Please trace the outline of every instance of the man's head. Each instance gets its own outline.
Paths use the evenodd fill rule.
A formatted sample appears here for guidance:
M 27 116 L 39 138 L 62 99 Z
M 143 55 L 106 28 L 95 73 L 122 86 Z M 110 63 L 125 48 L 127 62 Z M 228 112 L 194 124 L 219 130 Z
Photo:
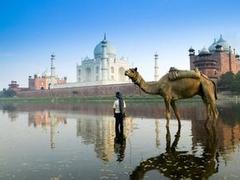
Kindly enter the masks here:
M 121 99 L 122 98 L 122 94 L 118 91 L 117 93 L 116 91 L 116 98 Z

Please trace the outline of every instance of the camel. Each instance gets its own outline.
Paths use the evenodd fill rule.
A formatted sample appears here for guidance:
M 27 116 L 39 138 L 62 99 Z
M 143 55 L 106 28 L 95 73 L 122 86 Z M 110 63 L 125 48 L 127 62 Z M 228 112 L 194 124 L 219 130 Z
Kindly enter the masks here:
M 190 98 L 196 95 L 200 95 L 206 107 L 207 113 L 207 119 L 205 125 L 207 125 L 209 119 L 213 119 L 214 123 L 218 117 L 218 112 L 216 106 L 216 102 L 217 96 L 215 83 L 209 79 L 206 75 L 200 73 L 200 72 L 195 75 L 193 71 L 182 71 L 182 77 L 180 72 L 173 75 L 169 72 L 162 77 L 159 81 L 155 82 L 146 82 L 139 73 L 136 68 L 131 68 L 125 71 L 125 75 L 129 77 L 132 81 L 134 83 L 141 88 L 144 92 L 148 94 L 159 95 L 163 97 L 164 99 L 166 109 L 165 112 L 165 116 L 167 120 L 166 126 L 169 127 L 169 121 L 171 116 L 170 111 L 170 106 L 171 106 L 178 121 L 178 125 L 181 126 L 180 115 L 177 109 L 175 102 L 176 100 Z M 170 71 L 173 71 L 176 69 L 171 67 Z

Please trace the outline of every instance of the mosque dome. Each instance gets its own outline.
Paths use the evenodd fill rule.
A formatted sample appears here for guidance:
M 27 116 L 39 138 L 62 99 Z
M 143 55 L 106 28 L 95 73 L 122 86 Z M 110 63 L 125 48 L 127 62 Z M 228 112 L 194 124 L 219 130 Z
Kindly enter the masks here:
M 228 45 L 227 41 L 225 41 L 222 37 L 222 35 L 220 35 L 220 37 L 216 44 L 217 45 L 223 46 L 222 47 L 224 51 L 229 51 L 229 43 Z
M 207 48 L 203 47 L 201 51 L 199 53 L 200 56 L 209 55 L 211 54 Z
M 211 52 L 216 50 L 216 48 L 217 42 L 215 38 L 214 41 L 209 47 L 208 50 Z
M 214 42 L 209 46 L 208 50 L 211 52 L 215 51 L 216 50 L 216 46 L 220 47 L 223 49 L 221 50 L 228 51 L 229 51 L 229 45 L 227 41 L 223 39 L 222 35 L 220 35 L 220 37 L 216 42 L 216 39 L 214 39 Z
M 106 53 L 109 58 L 109 56 L 111 57 L 115 57 L 116 55 L 116 51 L 114 47 L 112 46 L 110 42 L 106 40 L 106 35 L 105 33 L 104 38 L 99 44 L 98 43 L 94 49 L 94 55 L 95 59 L 97 58 L 101 58 L 103 55 L 103 49 L 102 45 L 105 44 L 106 46 Z

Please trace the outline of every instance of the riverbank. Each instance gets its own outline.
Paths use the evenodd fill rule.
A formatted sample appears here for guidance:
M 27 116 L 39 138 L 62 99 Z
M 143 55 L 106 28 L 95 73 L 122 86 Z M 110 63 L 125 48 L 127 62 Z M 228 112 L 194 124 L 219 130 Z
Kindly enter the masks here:
M 0 104 L 13 103 L 72 103 L 91 102 L 101 103 L 104 102 L 111 102 L 116 98 L 113 96 L 77 96 L 75 97 L 20 97 L 4 98 L 0 98 Z M 148 102 L 162 102 L 164 101 L 162 97 L 161 96 L 149 95 L 143 95 L 139 96 L 125 96 L 124 98 L 126 102 L 143 102 L 141 103 Z M 201 98 L 196 96 L 196 97 L 188 99 L 180 100 L 183 101 L 192 102 L 201 101 Z
M 98 103 L 107 102 L 111 102 L 116 98 L 113 96 L 75 96 L 77 97 L 72 96 L 70 97 L 18 97 L 4 98 L 0 98 L 0 104 L 23 103 L 71 103 L 92 102 Z M 163 102 L 163 98 L 161 96 L 151 95 L 137 95 L 135 96 L 125 96 L 124 99 L 128 102 L 138 102 L 142 103 L 147 102 Z M 217 103 L 240 103 L 240 96 L 234 95 L 228 95 L 218 94 L 218 98 Z M 197 102 L 202 101 L 201 97 L 200 96 L 196 96 L 192 98 L 179 100 L 178 102 Z

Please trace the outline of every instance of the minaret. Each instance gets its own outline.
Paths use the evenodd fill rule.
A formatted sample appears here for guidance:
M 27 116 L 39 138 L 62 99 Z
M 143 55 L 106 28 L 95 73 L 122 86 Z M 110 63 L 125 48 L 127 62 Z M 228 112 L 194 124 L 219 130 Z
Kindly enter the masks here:
M 188 51 L 189 51 L 190 63 L 190 70 L 193 70 L 195 67 L 194 63 L 195 59 L 195 51 L 191 46 Z
M 154 56 L 155 62 L 154 71 L 155 69 L 154 76 L 154 80 L 157 81 L 159 80 L 159 72 L 158 59 L 158 55 L 156 52 Z
M 229 48 L 229 71 L 232 72 L 232 60 L 231 62 L 232 50 L 230 45 Z
M 55 56 L 53 53 L 51 56 L 51 77 L 55 77 L 55 67 L 53 63 L 54 59 L 55 61 Z
M 102 65 L 102 70 L 101 68 L 102 72 L 102 80 L 105 81 L 108 79 L 107 76 L 108 72 L 107 63 L 107 54 L 106 49 L 107 45 L 106 36 L 106 32 L 104 35 L 104 38 L 102 42 L 101 41 L 102 47 L 102 59 L 101 57 Z

